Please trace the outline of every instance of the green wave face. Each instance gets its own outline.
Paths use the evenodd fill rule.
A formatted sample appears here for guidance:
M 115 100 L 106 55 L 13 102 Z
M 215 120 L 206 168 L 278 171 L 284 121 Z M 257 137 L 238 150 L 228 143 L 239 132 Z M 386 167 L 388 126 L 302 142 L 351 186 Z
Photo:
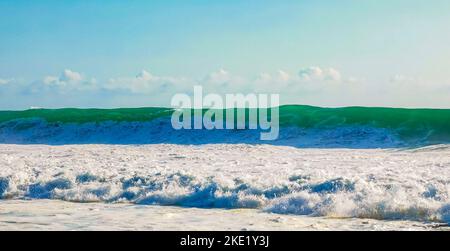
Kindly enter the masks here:
M 425 137 L 432 142 L 444 142 L 450 140 L 450 109 L 419 109 L 385 108 L 354 107 L 340 108 L 323 108 L 307 106 L 283 106 L 280 110 L 280 125 L 285 126 L 294 126 L 306 128 L 330 128 L 344 126 L 367 126 L 390 129 L 395 131 L 402 137 L 406 139 L 413 139 L 419 137 Z
M 168 108 L 130 108 L 108 109 L 84 109 L 66 108 L 64 109 L 34 109 L 22 111 L 0 111 L 0 123 L 17 119 L 38 118 L 44 119 L 48 122 L 75 123 L 104 122 L 105 121 L 126 121 L 130 122 L 137 121 L 147 121 L 166 116 L 170 116 L 173 110 Z
M 446 143 L 450 142 L 450 109 L 413 109 L 391 108 L 350 107 L 344 108 L 324 108 L 308 106 L 292 105 L 279 107 L 280 124 L 281 128 L 292 127 L 311 129 L 330 129 L 346 127 L 369 127 L 386 129 L 393 132 L 404 140 L 411 141 L 426 141 L 431 144 L 438 143 Z M 173 111 L 171 108 L 121 108 L 117 109 L 37 109 L 22 111 L 0 111 L 0 123 L 21 119 L 38 118 L 43 119 L 50 123 L 98 123 L 107 121 L 126 122 L 145 122 L 160 118 L 170 117 Z

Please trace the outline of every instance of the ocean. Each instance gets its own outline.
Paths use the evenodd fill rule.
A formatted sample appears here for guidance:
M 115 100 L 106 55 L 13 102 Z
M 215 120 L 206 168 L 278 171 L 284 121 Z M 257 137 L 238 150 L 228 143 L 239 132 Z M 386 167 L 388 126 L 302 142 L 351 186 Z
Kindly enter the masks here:
M 160 214 L 167 210 L 178 217 L 172 217 L 173 228 L 168 227 L 169 220 L 160 220 L 151 229 L 172 229 L 193 224 L 208 230 L 244 229 L 255 230 L 311 229 L 311 223 L 317 229 L 437 229 L 443 229 L 450 221 L 450 110 L 375 108 L 356 107 L 342 108 L 324 108 L 305 106 L 281 106 L 280 111 L 280 137 L 273 141 L 260 141 L 258 130 L 174 130 L 169 122 L 173 109 L 165 108 L 106 109 L 36 109 L 24 111 L 1 111 L 0 117 L 0 228 L 13 229 L 21 226 L 21 215 L 44 214 L 39 217 L 27 218 L 27 222 L 37 219 L 32 226 L 38 227 L 45 215 L 53 215 L 62 208 L 92 208 L 101 212 L 91 219 L 80 217 L 60 218 L 65 224 L 52 223 L 55 229 L 67 229 L 93 220 L 101 228 L 105 218 L 114 216 L 110 209 L 126 218 L 137 219 L 140 214 Z M 119 225 L 129 229 L 146 227 L 129 220 Z M 229 218 L 222 227 L 210 222 L 218 219 L 211 214 Z M 26 212 L 17 205 L 27 205 L 32 212 Z M 186 219 L 193 216 L 197 217 L 194 223 Z M 246 221 L 250 216 L 255 222 Z
M 176 130 L 172 128 L 170 117 L 174 110 L 169 108 L 97 109 L 34 109 L 23 111 L 0 111 L 0 143 L 33 144 L 150 144 L 165 143 L 188 144 L 228 143 L 244 143 L 257 144 L 262 143 L 274 145 L 286 145 L 298 147 L 308 147 L 331 148 L 335 147 L 356 148 L 377 148 L 414 147 L 438 144 L 445 144 L 450 142 L 450 109 L 411 109 L 389 108 L 352 107 L 342 108 L 324 108 L 308 106 L 292 105 L 279 107 L 280 137 L 274 141 L 266 142 L 259 140 L 259 130 Z

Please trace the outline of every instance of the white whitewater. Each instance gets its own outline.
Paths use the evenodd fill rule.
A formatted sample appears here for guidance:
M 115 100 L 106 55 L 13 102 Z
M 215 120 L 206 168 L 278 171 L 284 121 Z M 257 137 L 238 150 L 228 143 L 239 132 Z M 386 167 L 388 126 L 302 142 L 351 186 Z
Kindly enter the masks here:
M 436 223 L 420 223 L 412 221 L 385 221 L 369 219 L 348 218 L 312 217 L 297 215 L 281 215 L 264 212 L 254 209 L 208 209 L 162 206 L 145 206 L 122 203 L 75 203 L 53 200 L 6 200 L 0 202 L 0 230 L 46 230 L 106 231 L 119 230 L 123 231 L 146 230 L 173 231 L 260 231 L 264 230 L 271 231 L 277 231 L 282 230 L 287 231 L 296 230 L 313 231 L 334 230 L 381 231 L 401 230 L 412 231 L 443 231 L 450 229 L 442 224 Z
M 450 223 L 450 148 L 444 145 L 412 150 L 354 149 L 302 149 L 285 146 L 235 144 L 216 144 L 192 146 L 187 145 L 157 144 L 153 145 L 69 145 L 59 146 L 37 145 L 0 145 L 0 195 L 3 201 L 0 207 L 4 211 L 6 201 L 29 199 L 45 199 L 78 202 L 123 203 L 127 204 L 192 207 L 206 210 L 251 208 L 253 213 L 269 213 L 277 215 L 298 215 L 316 217 L 375 219 L 392 221 L 405 220 L 427 223 Z

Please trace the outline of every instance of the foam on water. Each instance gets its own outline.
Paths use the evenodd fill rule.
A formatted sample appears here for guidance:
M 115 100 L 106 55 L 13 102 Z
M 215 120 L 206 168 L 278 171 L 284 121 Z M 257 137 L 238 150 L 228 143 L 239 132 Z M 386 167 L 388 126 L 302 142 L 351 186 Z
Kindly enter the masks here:
M 228 145 L 218 144 L 197 146 L 165 145 L 131 146 L 103 145 L 55 146 L 33 145 L 0 145 L 0 196 L 4 199 L 53 199 L 78 202 L 96 202 L 115 203 L 124 202 L 147 205 L 164 205 L 209 208 L 257 208 L 271 213 L 339 217 L 352 217 L 397 220 L 410 220 L 450 222 L 450 152 L 447 148 L 404 151 L 383 150 L 303 149 L 264 145 Z

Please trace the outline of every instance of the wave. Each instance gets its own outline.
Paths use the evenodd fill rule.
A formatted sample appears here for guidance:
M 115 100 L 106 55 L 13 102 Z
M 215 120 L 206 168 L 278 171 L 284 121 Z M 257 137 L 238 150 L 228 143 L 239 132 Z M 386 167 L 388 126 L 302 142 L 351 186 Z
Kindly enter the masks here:
M 374 218 L 379 219 L 406 219 L 425 221 L 442 221 L 450 223 L 450 149 L 442 146 L 403 150 L 397 149 L 306 149 L 269 145 L 235 144 L 194 145 L 164 144 L 134 146 L 118 145 L 67 145 L 59 146 L 37 145 L 0 145 L 0 199 L 47 199 L 80 202 L 130 203 L 148 205 L 164 205 L 209 208 L 253 208 L 273 213 L 318 216 Z
M 292 105 L 280 107 L 280 137 L 274 141 L 259 141 L 260 130 L 173 130 L 170 121 L 170 116 L 174 110 L 169 108 L 94 109 L 37 109 L 22 111 L 0 111 L 0 143 L 31 144 L 70 144 L 93 143 L 116 144 L 142 144 L 165 143 L 190 144 L 223 143 L 241 143 L 287 145 L 302 147 L 344 147 L 367 148 L 400 147 L 432 145 L 437 144 L 445 144 L 450 142 L 450 109 L 412 109 L 390 108 L 353 107 L 341 108 L 324 108 L 308 106 Z
M 431 185 L 427 187 L 407 187 L 401 184 L 392 184 L 388 186 L 378 186 L 359 180 L 350 180 L 342 178 L 336 178 L 314 182 L 311 177 L 294 175 L 276 185 L 270 186 L 264 186 L 237 178 L 231 181 L 227 180 L 221 180 L 221 176 L 211 177 L 203 177 L 183 172 L 170 172 L 144 176 L 121 177 L 117 179 L 89 173 L 80 173 L 73 175 L 60 173 L 33 183 L 24 183 L 16 177 L 0 177 L 0 199 L 48 199 L 80 202 L 131 203 L 141 205 L 152 205 L 231 209 L 238 208 L 260 209 L 270 213 L 315 216 L 366 218 L 388 220 L 410 220 L 440 222 L 450 223 L 450 204 L 441 190 Z

